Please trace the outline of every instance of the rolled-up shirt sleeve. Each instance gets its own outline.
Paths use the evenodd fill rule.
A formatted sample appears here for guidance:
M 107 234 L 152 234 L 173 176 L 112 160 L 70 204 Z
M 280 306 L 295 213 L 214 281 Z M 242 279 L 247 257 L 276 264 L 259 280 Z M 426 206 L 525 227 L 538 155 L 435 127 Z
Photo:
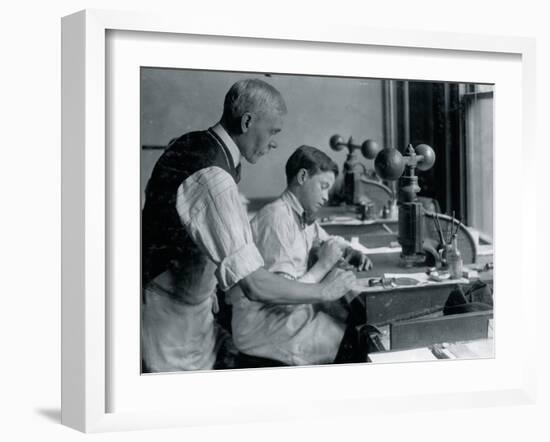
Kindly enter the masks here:
M 264 265 L 262 257 L 254 244 L 246 210 L 240 199 L 238 189 L 232 177 L 224 170 L 215 166 L 200 170 L 189 177 L 178 187 L 176 207 L 181 221 L 191 238 L 197 245 L 217 266 L 216 276 L 221 289 L 226 291 L 244 278 Z

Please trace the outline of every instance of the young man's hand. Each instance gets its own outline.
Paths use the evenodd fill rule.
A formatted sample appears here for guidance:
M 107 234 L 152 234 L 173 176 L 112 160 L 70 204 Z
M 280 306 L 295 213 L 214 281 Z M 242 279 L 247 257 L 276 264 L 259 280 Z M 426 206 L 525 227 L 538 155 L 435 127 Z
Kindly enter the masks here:
M 332 269 L 344 255 L 344 251 L 338 241 L 332 238 L 331 238 L 326 241 L 322 243 L 318 250 L 318 262 L 322 265 L 327 269 Z
M 372 261 L 368 257 L 368 256 L 359 251 L 352 248 L 353 247 L 349 247 L 345 249 L 343 256 L 344 261 L 358 271 L 366 271 L 372 269 L 373 267 Z

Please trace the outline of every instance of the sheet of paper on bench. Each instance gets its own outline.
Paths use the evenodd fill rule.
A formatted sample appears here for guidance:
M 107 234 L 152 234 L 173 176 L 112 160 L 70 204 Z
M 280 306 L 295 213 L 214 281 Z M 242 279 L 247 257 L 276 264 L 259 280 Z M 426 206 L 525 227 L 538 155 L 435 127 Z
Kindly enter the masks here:
M 460 343 L 449 343 L 447 349 L 453 354 L 455 358 L 471 359 L 482 358 L 490 358 L 494 357 L 494 339 L 481 339 L 478 340 Z
M 348 216 L 332 216 L 329 221 L 324 221 L 319 224 L 324 225 L 330 225 L 334 224 L 341 225 L 364 225 L 373 224 L 377 222 L 376 220 L 360 220 L 356 218 Z
M 416 273 L 385 273 L 383 276 L 388 279 L 395 278 L 410 278 L 418 281 L 418 285 L 406 285 L 393 287 L 390 285 L 383 287 L 380 285 L 369 286 L 369 280 L 372 278 L 365 278 L 357 279 L 353 285 L 352 290 L 354 293 L 361 292 L 376 292 L 388 289 L 406 289 L 411 287 L 415 287 L 431 285 L 450 285 L 460 283 L 466 283 L 469 281 L 465 278 L 457 279 L 449 279 L 441 281 L 434 281 L 430 280 L 427 274 L 423 272 Z
M 362 245 L 359 241 L 357 237 L 353 237 L 350 243 L 352 248 L 362 253 L 369 255 L 369 254 L 390 253 L 394 253 L 401 252 L 401 246 L 392 247 L 388 246 L 372 248 L 368 248 Z
M 397 351 L 377 352 L 369 353 L 368 358 L 374 363 L 408 362 L 415 361 L 421 361 L 438 360 L 438 358 L 434 355 L 430 349 L 426 347 Z
M 418 272 L 416 273 L 385 273 L 384 277 L 389 279 L 394 278 L 411 278 L 417 280 L 421 284 L 446 284 L 465 283 L 469 282 L 467 278 L 460 278 L 450 279 L 439 281 L 434 281 L 430 279 L 428 275 L 424 272 Z

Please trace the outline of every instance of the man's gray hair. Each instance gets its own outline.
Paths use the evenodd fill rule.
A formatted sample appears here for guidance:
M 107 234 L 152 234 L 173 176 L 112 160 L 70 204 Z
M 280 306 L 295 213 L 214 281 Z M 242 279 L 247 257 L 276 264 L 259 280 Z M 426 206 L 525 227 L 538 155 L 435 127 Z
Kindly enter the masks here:
M 278 90 L 269 84 L 259 79 L 245 79 L 237 82 L 230 88 L 225 97 L 223 114 L 222 119 L 231 126 L 239 126 L 242 115 L 247 112 L 264 114 L 270 111 L 275 111 L 282 115 L 287 113 L 286 105 L 282 96 Z

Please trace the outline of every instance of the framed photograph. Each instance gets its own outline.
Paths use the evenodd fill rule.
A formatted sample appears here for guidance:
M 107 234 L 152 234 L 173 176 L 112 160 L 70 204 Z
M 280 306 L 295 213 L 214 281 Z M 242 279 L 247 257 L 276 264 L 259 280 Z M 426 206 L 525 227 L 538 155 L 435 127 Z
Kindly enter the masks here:
M 433 409 L 532 403 L 534 396 L 534 280 L 526 277 L 529 251 L 523 244 L 534 244 L 534 233 L 527 226 L 535 211 L 536 189 L 508 185 L 509 176 L 523 172 L 521 159 L 533 153 L 534 73 L 534 43 L 529 39 L 464 35 L 317 27 L 311 26 L 281 31 L 197 20 L 183 25 L 169 17 L 92 10 L 65 17 L 62 23 L 62 142 L 62 242 L 62 423 L 85 432 L 256 421 L 342 415 L 365 415 L 382 410 L 389 413 L 412 409 Z M 421 239 L 445 220 L 460 228 L 459 241 L 472 241 L 474 259 L 462 256 L 464 267 L 445 288 L 447 294 L 460 281 L 468 264 L 477 264 L 478 273 L 491 268 L 491 311 L 468 313 L 468 323 L 490 341 L 490 351 L 476 356 L 471 347 L 452 361 L 440 361 L 458 349 L 419 339 L 419 329 L 441 334 L 441 318 L 425 304 L 417 317 L 407 317 L 408 309 L 386 316 L 388 298 L 380 304 L 377 290 L 360 290 L 369 321 L 389 340 L 370 363 L 285 363 L 293 367 L 226 365 L 219 369 L 212 364 L 185 370 L 144 367 L 142 263 L 144 223 L 141 215 L 147 201 L 148 183 L 158 159 L 182 134 L 215 126 L 224 111 L 224 95 L 235 82 L 251 78 L 270 84 L 286 98 L 285 126 L 268 156 L 254 164 L 242 161 L 242 179 L 237 188 L 250 216 L 286 191 L 285 163 L 299 145 L 314 146 L 333 159 L 341 172 L 330 198 L 334 208 L 353 208 L 350 223 L 342 232 L 335 230 L 340 213 L 327 212 L 317 220 L 326 231 L 341 235 L 352 244 L 358 235 L 349 225 L 382 226 L 396 236 L 404 218 L 402 199 L 391 226 L 390 202 L 402 197 L 399 178 L 383 173 L 378 155 L 386 148 L 398 149 L 405 169 L 414 156 L 421 196 L 429 206 Z M 360 187 L 371 181 L 390 192 L 382 203 L 361 200 Z M 349 192 L 345 173 L 351 169 L 360 162 L 365 178 Z M 422 249 L 430 267 L 439 275 L 444 274 L 438 245 L 432 255 Z M 491 245 L 491 260 L 481 263 L 475 259 L 484 245 Z M 406 277 L 396 274 L 385 282 L 396 285 Z M 400 239 L 401 257 L 409 258 L 405 243 Z M 507 217 L 512 202 L 515 218 Z M 379 245 L 366 244 L 371 253 Z

